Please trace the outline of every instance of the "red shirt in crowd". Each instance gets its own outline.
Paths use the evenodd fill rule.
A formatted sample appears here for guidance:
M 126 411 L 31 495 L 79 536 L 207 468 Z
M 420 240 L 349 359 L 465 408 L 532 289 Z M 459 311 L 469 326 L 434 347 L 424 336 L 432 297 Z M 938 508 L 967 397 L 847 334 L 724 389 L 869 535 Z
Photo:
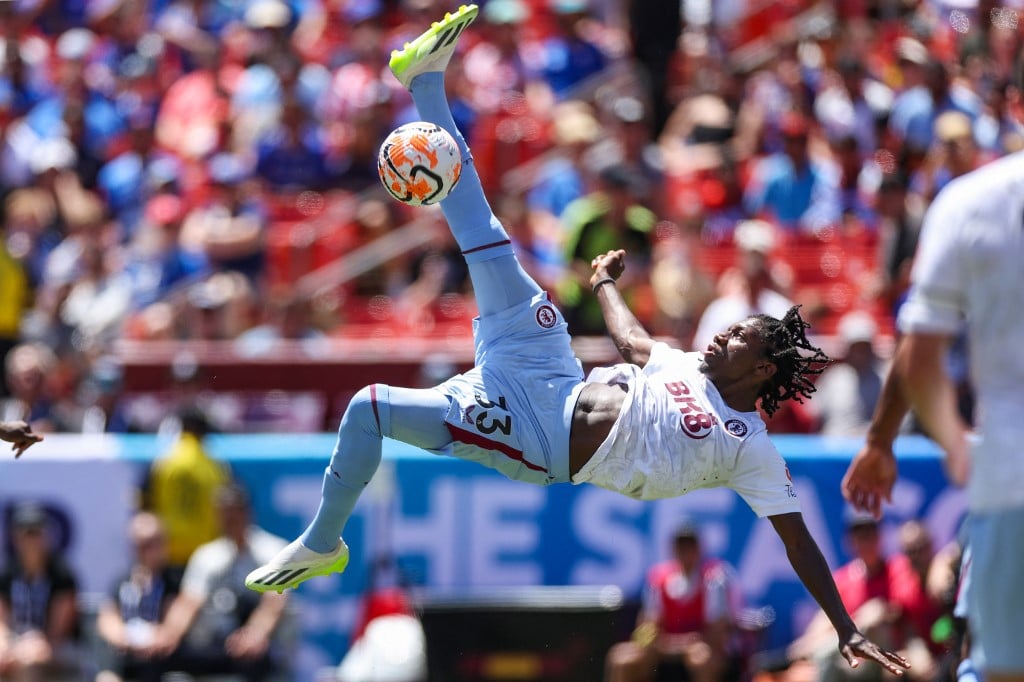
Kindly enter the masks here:
M 656 565 L 649 571 L 643 606 L 644 619 L 655 621 L 663 633 L 678 634 L 702 631 L 706 625 L 732 612 L 736 597 L 727 565 L 715 559 L 706 559 L 690 574 L 684 573 L 678 561 L 670 560 Z

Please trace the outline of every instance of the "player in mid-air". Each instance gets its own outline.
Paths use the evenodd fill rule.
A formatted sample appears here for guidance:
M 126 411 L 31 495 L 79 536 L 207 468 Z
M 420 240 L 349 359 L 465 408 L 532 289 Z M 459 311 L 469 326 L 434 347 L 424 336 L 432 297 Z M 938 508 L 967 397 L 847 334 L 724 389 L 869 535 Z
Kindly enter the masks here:
M 877 647 L 860 633 L 842 605 L 825 559 L 805 526 L 785 463 L 770 441 L 756 407 L 758 400 L 769 414 L 785 399 L 807 397 L 814 389 L 808 377 L 827 358 L 805 338 L 805 324 L 795 307 L 781 320 L 761 315 L 742 320 L 719 334 L 703 353 L 683 353 L 651 338 L 628 309 L 614 285 L 623 270 L 624 251 L 611 251 L 594 259 L 592 282 L 611 334 L 626 363 L 593 371 L 585 381 L 561 314 L 518 263 L 506 232 L 489 208 L 465 142 L 456 128 L 445 97 L 444 71 L 461 33 L 477 14 L 472 4 L 446 17 L 391 58 L 392 72 L 411 92 L 420 117 L 447 130 L 458 141 L 463 157 L 462 179 L 440 206 L 469 266 L 480 314 L 474 325 L 476 367 L 431 389 L 409 389 L 376 384 L 359 391 L 342 417 L 337 444 L 324 477 L 321 505 L 308 529 L 275 558 L 246 577 L 246 586 L 261 591 L 289 589 L 312 577 L 342 571 L 348 563 L 348 548 L 339 538 L 358 497 L 378 468 L 384 436 L 429 450 L 479 462 L 517 480 L 543 485 L 560 482 L 591 483 L 641 500 L 677 496 L 698 488 L 725 486 L 736 490 L 760 516 L 767 516 L 782 539 L 797 574 L 836 627 L 841 653 L 855 667 L 859 658 L 870 658 L 897 675 L 908 665 L 903 658 Z

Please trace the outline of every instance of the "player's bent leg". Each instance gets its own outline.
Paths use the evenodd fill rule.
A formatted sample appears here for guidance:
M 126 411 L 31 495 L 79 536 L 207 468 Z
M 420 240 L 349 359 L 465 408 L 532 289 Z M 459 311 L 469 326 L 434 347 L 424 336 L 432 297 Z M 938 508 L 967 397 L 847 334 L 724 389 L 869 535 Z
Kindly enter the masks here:
M 453 136 L 460 148 L 463 166 L 460 180 L 448 197 L 441 201 L 442 210 L 469 266 L 480 315 L 486 316 L 530 299 L 542 290 L 517 263 L 508 235 L 488 204 L 467 143 L 454 122 L 444 89 L 444 71 L 463 31 L 477 17 L 476 5 L 467 5 L 438 22 L 402 50 L 393 52 L 390 63 L 393 73 L 410 91 L 420 117 L 443 128 Z M 490 261 L 498 261 L 487 268 L 479 265 Z
M 292 588 L 313 577 L 345 571 L 350 552 L 340 537 L 360 495 L 376 471 L 380 462 L 383 437 L 390 437 L 426 449 L 443 449 L 450 441 L 450 435 L 444 423 L 448 408 L 448 399 L 435 389 L 406 389 L 377 384 L 362 388 L 350 402 L 341 421 L 337 442 L 323 480 L 321 501 L 315 517 L 305 532 L 266 564 L 252 571 L 246 578 L 246 586 L 258 592 L 281 591 Z

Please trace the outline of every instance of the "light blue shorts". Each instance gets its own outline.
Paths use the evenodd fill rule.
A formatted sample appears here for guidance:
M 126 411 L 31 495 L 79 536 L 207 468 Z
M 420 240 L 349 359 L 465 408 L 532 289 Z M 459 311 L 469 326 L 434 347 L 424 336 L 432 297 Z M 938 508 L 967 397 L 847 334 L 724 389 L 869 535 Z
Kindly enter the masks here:
M 971 552 L 969 592 L 966 596 L 969 627 L 972 639 L 971 657 L 978 670 L 1002 673 L 1024 674 L 1024 508 L 988 513 L 971 512 L 968 521 L 968 535 Z
M 569 481 L 569 437 L 573 411 L 583 384 L 582 366 L 572 350 L 564 318 L 545 293 L 541 293 L 521 304 L 474 321 L 475 368 L 436 387 L 449 398 L 449 411 L 445 421 L 452 437 L 452 455 L 477 462 L 501 472 L 509 478 L 543 485 Z

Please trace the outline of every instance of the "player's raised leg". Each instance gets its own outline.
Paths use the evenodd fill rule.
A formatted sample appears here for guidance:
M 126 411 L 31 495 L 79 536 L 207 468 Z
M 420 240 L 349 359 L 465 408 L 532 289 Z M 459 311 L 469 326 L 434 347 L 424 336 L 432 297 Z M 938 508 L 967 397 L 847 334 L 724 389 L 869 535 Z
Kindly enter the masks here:
M 486 316 L 506 309 L 530 299 L 542 291 L 516 260 L 509 237 L 488 204 L 467 143 L 456 126 L 447 101 L 444 86 L 445 70 L 464 30 L 477 16 L 477 5 L 465 5 L 434 24 L 420 36 L 392 54 L 390 68 L 398 80 L 410 91 L 421 119 L 439 125 L 453 136 L 460 147 L 463 166 L 459 183 L 441 203 L 441 208 L 468 265 L 480 315 Z
M 383 437 L 390 437 L 428 450 L 442 450 L 451 442 L 451 435 L 444 423 L 449 405 L 447 398 L 435 389 L 412 389 L 376 384 L 362 389 L 351 400 L 342 418 L 335 448 L 323 478 L 321 502 L 313 521 L 300 537 L 285 548 L 267 564 L 252 571 L 246 578 L 246 586 L 258 592 L 277 591 L 292 588 L 313 577 L 344 571 L 349 561 L 349 550 L 340 537 L 360 495 L 375 473 L 380 463 Z

